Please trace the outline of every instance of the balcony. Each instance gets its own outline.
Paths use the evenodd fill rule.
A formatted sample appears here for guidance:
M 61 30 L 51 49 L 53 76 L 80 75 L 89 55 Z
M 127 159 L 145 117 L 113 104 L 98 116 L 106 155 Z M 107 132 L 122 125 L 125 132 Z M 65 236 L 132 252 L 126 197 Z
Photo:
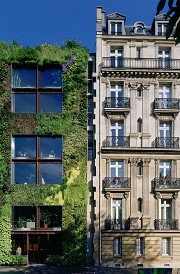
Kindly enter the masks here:
M 104 189 L 119 189 L 117 190 L 122 189 L 130 189 L 131 185 L 131 182 L 129 177 L 105 177 L 105 180 L 104 178 L 103 183 Z
M 130 98 L 126 97 L 107 97 L 105 98 L 104 107 L 104 111 L 109 114 L 117 113 L 122 114 L 123 114 L 127 115 L 130 111 Z
M 128 136 L 107 136 L 105 141 L 104 139 L 102 146 L 105 147 L 130 147 L 130 137 Z
M 154 228 L 157 230 L 177 230 L 178 228 L 178 220 L 176 219 L 155 219 L 154 222 Z
M 129 219 L 123 220 L 114 220 L 109 219 L 105 220 L 105 229 L 108 230 L 126 230 L 130 229 L 130 221 Z
M 169 177 L 165 178 L 164 177 L 160 178 L 155 178 L 154 181 L 154 186 L 155 190 L 164 189 L 169 190 L 173 189 L 171 190 L 180 190 L 180 178 L 173 178 Z
M 180 59 L 172 59 L 166 58 L 168 59 L 150 58 L 133 58 L 113 57 L 103 57 L 102 63 L 102 67 L 101 72 L 103 76 L 118 76 L 129 77 L 135 75 L 133 76 L 140 77 L 160 77 L 158 76 L 169 77 L 174 78 L 179 77 L 180 71 Z
M 180 99 L 176 98 L 156 98 L 154 101 L 154 112 L 156 113 L 160 113 L 164 114 L 162 113 L 169 114 L 167 113 L 175 114 L 177 115 L 180 111 Z
M 162 148 L 179 148 L 179 137 L 157 137 L 153 143 L 153 147 Z
M 180 59 L 167 59 L 163 60 L 158 58 L 132 58 L 112 57 L 103 57 L 103 61 L 102 68 L 117 68 L 124 69 L 128 68 L 135 69 L 174 69 L 179 70 L 180 68 Z

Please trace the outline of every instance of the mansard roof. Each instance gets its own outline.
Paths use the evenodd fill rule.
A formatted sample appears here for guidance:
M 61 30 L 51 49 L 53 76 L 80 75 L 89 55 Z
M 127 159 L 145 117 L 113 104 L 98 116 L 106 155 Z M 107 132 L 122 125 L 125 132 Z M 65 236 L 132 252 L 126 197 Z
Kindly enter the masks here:
M 107 14 L 107 18 L 109 19 L 116 20 L 114 19 L 119 20 L 125 20 L 126 18 L 127 17 L 119 13 L 116 12 L 108 15 Z

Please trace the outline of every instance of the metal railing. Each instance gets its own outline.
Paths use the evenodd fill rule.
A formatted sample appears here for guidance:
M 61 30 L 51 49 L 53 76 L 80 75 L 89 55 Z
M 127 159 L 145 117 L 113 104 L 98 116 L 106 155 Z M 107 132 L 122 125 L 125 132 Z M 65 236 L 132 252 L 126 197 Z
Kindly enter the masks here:
M 157 137 L 153 143 L 154 148 L 155 147 L 170 148 L 179 148 L 179 137 Z
M 168 176 L 167 177 L 157 178 L 154 179 L 154 187 L 158 189 L 158 188 L 165 189 L 180 189 L 180 178 L 172 178 Z
M 130 221 L 129 219 L 119 220 L 118 219 L 116 220 L 107 219 L 106 221 L 105 219 L 105 229 L 110 230 L 128 230 L 130 227 Z
M 130 188 L 131 186 L 131 182 L 129 177 L 120 177 L 116 176 L 118 177 L 105 177 L 103 181 L 103 184 L 104 188 Z
M 180 100 L 177 98 L 156 98 L 154 101 L 154 109 L 173 109 L 180 110 Z
M 163 59 L 157 58 L 133 58 L 113 57 L 103 57 L 103 61 L 102 66 L 104 68 L 120 68 L 143 69 L 180 69 L 180 59 L 173 59 L 167 58 Z
M 107 97 L 106 96 L 105 101 L 104 107 L 107 108 L 130 108 L 130 98 L 128 97 Z
M 103 141 L 102 146 L 105 147 L 130 147 L 130 137 L 128 136 L 108 136 L 107 135 L 106 140 Z
M 178 220 L 176 219 L 155 219 L 154 222 L 154 228 L 158 230 L 177 230 L 178 228 Z

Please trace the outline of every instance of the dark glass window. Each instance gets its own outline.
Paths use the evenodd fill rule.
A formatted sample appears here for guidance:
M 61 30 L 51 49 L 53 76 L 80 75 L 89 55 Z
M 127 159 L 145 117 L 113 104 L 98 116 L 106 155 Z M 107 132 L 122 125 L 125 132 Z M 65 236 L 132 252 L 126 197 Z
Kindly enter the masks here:
M 41 69 L 40 72 L 40 87 L 61 87 L 62 85 L 62 81 L 61 70 L 59 69 Z
M 62 112 L 62 74 L 60 68 L 49 68 L 35 67 L 34 69 L 24 68 L 20 68 L 12 67 L 12 92 L 13 96 L 12 105 L 12 111 L 16 113 L 53 113 L 58 114 Z
M 47 227 L 51 228 L 55 227 L 56 228 L 61 228 L 62 224 L 62 207 L 60 206 L 42 206 L 38 207 L 34 206 L 13 206 L 12 211 L 12 227 L 17 229 L 18 228 L 28 228 L 28 231 L 29 230 L 37 228 L 47 228 Z
M 54 163 L 40 163 L 40 183 L 43 184 L 60 184 L 62 181 L 62 164 Z
M 12 181 L 17 184 L 60 184 L 62 181 L 62 136 L 35 136 L 23 135 L 21 136 L 12 136 L 12 146 L 13 168 L 13 172 Z
M 13 93 L 13 111 L 16 113 L 36 113 L 36 94 L 18 93 Z
M 30 87 L 28 88 L 35 87 L 36 87 L 36 69 L 27 69 L 19 68 L 15 69 L 15 67 L 12 72 L 12 87 L 20 88 L 25 87 Z
M 62 111 L 62 95 L 60 94 L 42 94 L 41 92 L 40 97 L 40 113 L 61 113 Z
M 45 225 L 49 227 L 57 227 L 57 228 L 62 226 L 62 207 L 58 206 L 43 206 L 41 207 L 40 208 L 40 227 L 45 227 Z
M 17 163 L 13 163 L 13 182 L 16 184 L 36 184 L 36 164 L 34 163 L 19 163 L 15 162 Z
M 17 137 L 13 137 L 12 144 L 12 157 L 29 158 L 35 158 L 36 156 L 36 137 L 28 136 L 15 136 Z
M 62 158 L 62 138 L 60 137 L 52 138 L 54 137 L 47 137 L 43 136 L 45 137 L 40 137 L 40 158 L 57 158 Z

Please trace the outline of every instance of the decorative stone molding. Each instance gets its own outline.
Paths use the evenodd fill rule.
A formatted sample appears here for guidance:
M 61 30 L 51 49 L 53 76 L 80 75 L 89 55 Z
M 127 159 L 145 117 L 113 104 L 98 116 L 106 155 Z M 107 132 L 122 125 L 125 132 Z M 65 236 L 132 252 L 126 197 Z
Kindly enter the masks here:
M 151 161 L 151 159 L 149 158 L 144 158 L 146 159 L 142 159 L 143 165 L 144 166 L 148 167 Z
M 132 166 L 137 166 L 137 165 L 139 161 L 139 159 L 137 158 L 129 158 L 129 162 L 131 165 Z

